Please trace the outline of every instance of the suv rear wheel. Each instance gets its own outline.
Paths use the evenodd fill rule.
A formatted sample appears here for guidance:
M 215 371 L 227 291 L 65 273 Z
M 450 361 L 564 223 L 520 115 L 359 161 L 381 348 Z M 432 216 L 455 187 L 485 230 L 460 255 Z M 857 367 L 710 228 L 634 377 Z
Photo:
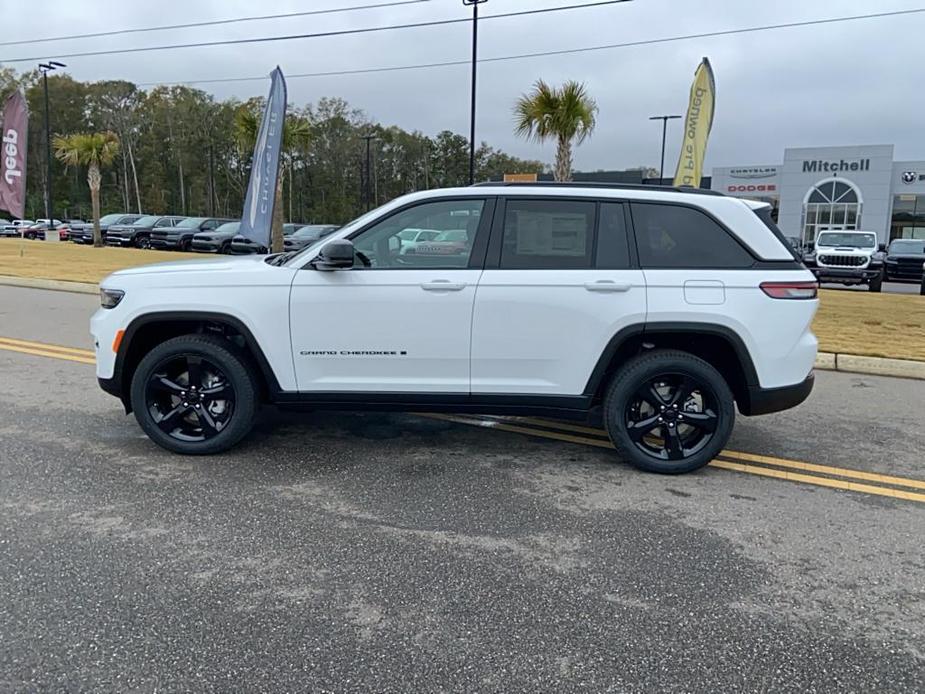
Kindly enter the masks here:
M 225 339 L 204 335 L 187 335 L 168 340 L 151 350 L 141 361 L 133 376 L 131 386 L 131 403 L 138 423 L 153 441 L 164 448 L 182 454 L 211 454 L 224 451 L 238 443 L 252 428 L 257 409 L 257 388 L 244 355 Z
M 634 466 L 645 471 L 667 474 L 689 473 L 708 464 L 725 446 L 731 434 L 735 417 L 734 399 L 725 379 L 713 366 L 689 353 L 665 350 L 649 352 L 630 361 L 613 378 L 605 398 L 604 421 L 611 439 L 620 456 Z

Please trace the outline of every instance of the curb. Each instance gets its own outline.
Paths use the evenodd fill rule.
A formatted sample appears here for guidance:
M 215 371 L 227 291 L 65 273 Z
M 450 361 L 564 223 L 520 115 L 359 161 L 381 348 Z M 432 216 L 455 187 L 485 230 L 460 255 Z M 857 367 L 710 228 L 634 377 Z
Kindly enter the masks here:
M 12 276 L 0 275 L 0 285 L 12 286 L 87 294 L 97 295 L 99 290 L 97 283 L 84 283 L 49 279 L 27 278 Z
M 925 362 L 921 361 L 842 354 L 819 352 L 815 364 L 815 369 L 912 379 L 925 380 Z

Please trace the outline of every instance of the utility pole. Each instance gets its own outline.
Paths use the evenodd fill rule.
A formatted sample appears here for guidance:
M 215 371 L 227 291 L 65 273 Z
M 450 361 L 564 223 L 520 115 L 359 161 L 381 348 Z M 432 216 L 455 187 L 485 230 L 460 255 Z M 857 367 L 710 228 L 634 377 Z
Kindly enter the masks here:
M 378 138 L 373 134 L 367 134 L 362 136 L 366 143 L 365 185 L 364 186 L 364 208 L 366 212 L 370 209 L 371 195 L 371 141 Z
M 683 116 L 677 115 L 661 115 L 649 117 L 649 120 L 662 120 L 663 126 L 661 149 L 661 160 L 659 172 L 659 183 L 661 183 L 664 177 L 664 166 L 666 142 L 667 126 L 668 120 L 679 119 Z
M 468 180 L 470 185 L 474 184 L 475 174 L 475 147 L 476 89 L 477 65 L 477 41 L 478 19 L 478 5 L 488 1 L 486 0 L 462 0 L 465 6 L 472 6 L 473 11 L 472 32 L 471 84 L 470 125 L 469 150 L 469 173 Z
M 66 66 L 65 64 L 55 61 L 50 61 L 47 63 L 40 63 L 38 66 L 43 75 L 45 122 L 46 156 L 46 175 L 47 179 L 46 186 L 46 202 L 45 209 L 46 215 L 49 220 L 49 228 L 52 228 L 53 213 L 52 190 L 52 157 L 50 127 L 49 98 L 47 73 Z

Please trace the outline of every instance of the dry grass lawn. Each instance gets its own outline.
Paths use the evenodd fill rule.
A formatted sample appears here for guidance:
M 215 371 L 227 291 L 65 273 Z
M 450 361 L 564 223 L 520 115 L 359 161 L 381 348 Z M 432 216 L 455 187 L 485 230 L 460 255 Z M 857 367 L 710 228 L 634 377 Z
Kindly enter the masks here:
M 97 283 L 113 271 L 132 266 L 185 259 L 196 257 L 203 258 L 201 254 L 170 252 L 113 247 L 97 248 L 87 245 L 80 245 L 69 242 L 45 242 L 5 238 L 0 240 L 0 275 Z
M 917 295 L 876 294 L 860 291 L 822 290 L 821 305 L 813 326 L 823 351 L 920 360 L 925 361 L 925 298 Z M 96 283 L 111 272 L 124 267 L 196 257 L 202 255 L 115 248 L 96 249 L 90 246 L 79 246 L 69 242 L 51 243 L 13 239 L 0 239 L 0 275 Z

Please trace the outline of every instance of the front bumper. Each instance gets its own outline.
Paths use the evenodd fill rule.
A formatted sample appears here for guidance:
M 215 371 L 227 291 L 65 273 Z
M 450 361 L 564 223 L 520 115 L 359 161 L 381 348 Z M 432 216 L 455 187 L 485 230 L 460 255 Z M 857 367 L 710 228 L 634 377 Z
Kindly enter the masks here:
M 923 268 L 921 264 L 917 267 L 906 264 L 888 263 L 885 266 L 885 273 L 886 277 L 893 279 L 919 281 L 923 278 Z
M 194 239 L 191 244 L 192 250 L 200 252 L 217 253 L 221 250 L 222 243 L 218 241 L 208 241 L 196 240 Z
M 738 403 L 740 412 L 747 416 L 753 416 L 767 414 L 781 411 L 795 407 L 807 399 L 814 386 L 814 373 L 810 372 L 806 379 L 800 383 L 788 386 L 776 388 L 764 388 L 753 385 L 748 386 L 746 400 Z
M 878 266 L 863 268 L 843 268 L 819 266 L 809 268 L 814 275 L 819 281 L 824 282 L 828 281 L 846 283 L 859 283 L 869 281 L 880 276 L 883 270 L 882 266 Z
M 134 245 L 134 238 L 124 238 L 120 236 L 115 236 L 107 235 L 106 240 L 106 245 L 113 246 L 122 246 L 120 247 L 130 246 Z

